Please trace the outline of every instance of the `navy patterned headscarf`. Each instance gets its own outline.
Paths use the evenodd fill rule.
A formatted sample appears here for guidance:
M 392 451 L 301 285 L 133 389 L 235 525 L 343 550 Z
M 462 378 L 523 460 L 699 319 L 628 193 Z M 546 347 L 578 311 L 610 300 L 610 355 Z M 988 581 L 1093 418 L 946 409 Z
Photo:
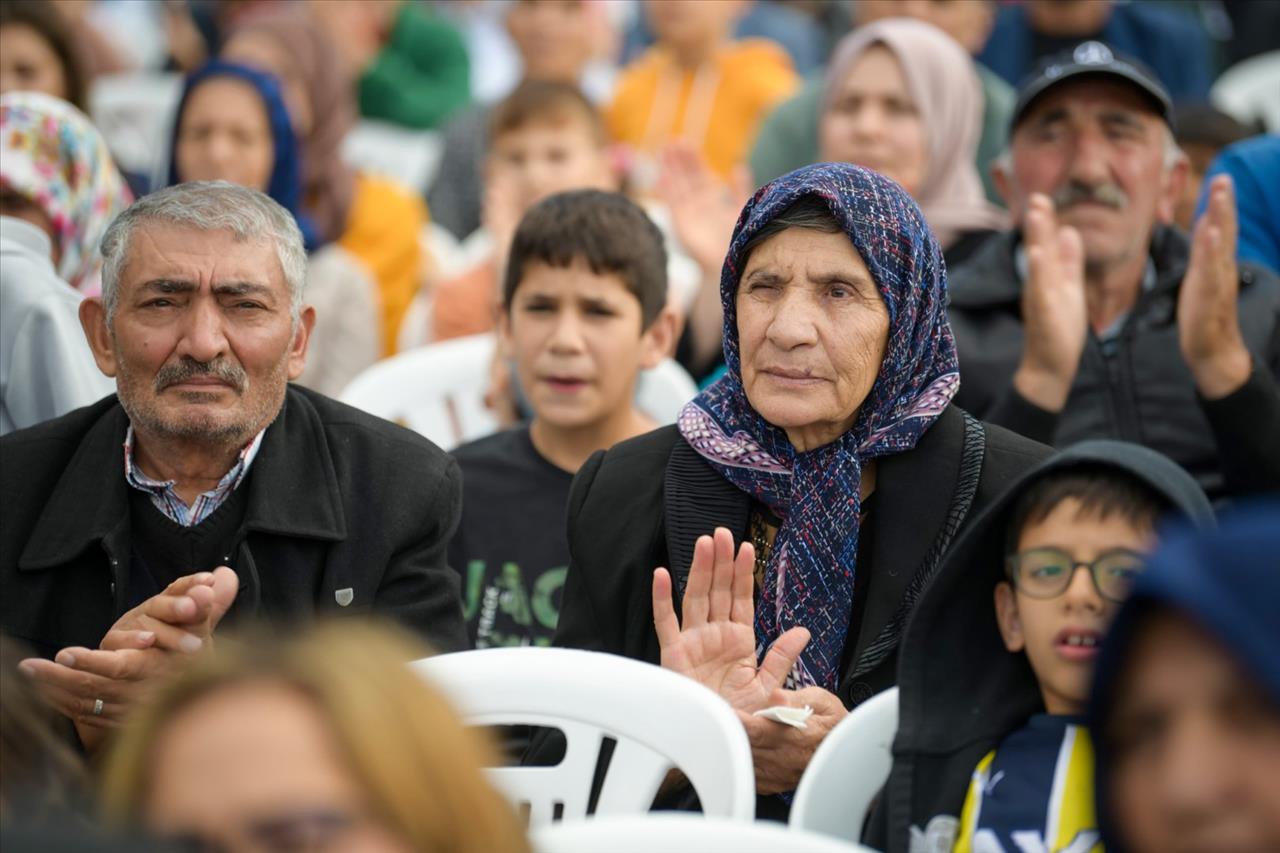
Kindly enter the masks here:
M 759 656 L 785 629 L 806 626 L 813 635 L 789 681 L 796 687 L 815 685 L 835 690 L 852 608 L 861 506 L 859 492 L 862 464 L 874 458 L 910 450 L 951 401 L 960 383 L 956 350 L 946 315 L 946 280 L 941 251 L 915 202 L 895 183 L 863 167 L 828 163 L 801 168 L 759 189 L 741 212 L 721 276 L 726 374 L 687 404 L 677 420 L 682 437 L 727 480 L 771 509 L 782 521 L 768 560 L 756 610 L 755 629 Z M 800 199 L 813 196 L 826 204 L 865 263 L 887 307 L 889 318 L 888 341 L 879 373 L 851 428 L 833 443 L 805 452 L 796 451 L 783 430 L 766 422 L 749 402 L 743 389 L 735 297 L 745 263 L 744 247 L 767 223 Z

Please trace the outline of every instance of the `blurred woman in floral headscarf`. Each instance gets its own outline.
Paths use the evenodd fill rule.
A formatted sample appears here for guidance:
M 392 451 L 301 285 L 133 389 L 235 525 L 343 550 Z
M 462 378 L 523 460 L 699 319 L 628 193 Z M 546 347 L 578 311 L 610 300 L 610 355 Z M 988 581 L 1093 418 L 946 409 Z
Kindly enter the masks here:
M 68 102 L 33 92 L 16 92 L 0 96 L 0 212 L 33 222 L 51 237 L 55 268 L 62 279 L 89 296 L 100 291 L 101 256 L 98 244 L 109 222 L 132 202 L 132 196 L 101 135 L 86 116 Z

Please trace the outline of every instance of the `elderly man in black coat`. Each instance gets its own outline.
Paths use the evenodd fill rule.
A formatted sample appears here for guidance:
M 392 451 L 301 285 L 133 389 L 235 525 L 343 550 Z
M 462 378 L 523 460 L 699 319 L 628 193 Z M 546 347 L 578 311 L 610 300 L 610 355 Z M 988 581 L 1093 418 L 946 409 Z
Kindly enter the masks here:
M 180 185 L 146 197 L 122 214 L 104 235 L 103 297 L 85 300 L 80 316 L 100 368 L 117 381 L 117 396 L 0 440 L 0 495 L 5 523 L 0 528 L 0 629 L 33 645 L 42 656 L 22 663 L 91 750 L 156 675 L 207 643 L 223 615 L 287 620 L 323 613 L 373 613 L 396 618 L 444 651 L 465 645 L 457 574 L 446 567 L 445 552 L 461 511 L 457 464 L 423 437 L 287 383 L 302 371 L 315 311 L 301 302 L 306 258 L 300 231 L 288 212 L 260 192 L 218 182 Z

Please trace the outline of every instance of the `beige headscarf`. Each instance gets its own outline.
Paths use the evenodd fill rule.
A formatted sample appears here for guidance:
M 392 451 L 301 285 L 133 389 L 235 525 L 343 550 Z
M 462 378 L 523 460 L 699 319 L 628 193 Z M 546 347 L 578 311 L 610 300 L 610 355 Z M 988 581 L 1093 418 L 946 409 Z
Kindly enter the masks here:
M 949 246 L 962 232 L 1009 227 L 1009 215 L 987 200 L 974 162 L 980 139 L 985 102 L 981 84 L 971 58 L 949 35 L 933 25 L 913 19 L 891 17 L 858 28 L 838 44 L 828 66 L 823 102 L 824 111 L 860 56 L 871 46 L 884 45 L 898 60 L 925 130 L 928 161 L 925 177 L 915 198 L 941 245 Z
M 354 83 L 345 72 L 328 34 L 303 6 L 273 6 L 247 17 L 232 33 L 260 33 L 276 41 L 293 62 L 306 86 L 313 124 L 308 136 L 299 138 L 302 155 L 303 209 L 313 220 L 326 241 L 338 241 L 346 230 L 349 211 L 355 194 L 356 174 L 341 156 L 342 143 L 357 119 Z

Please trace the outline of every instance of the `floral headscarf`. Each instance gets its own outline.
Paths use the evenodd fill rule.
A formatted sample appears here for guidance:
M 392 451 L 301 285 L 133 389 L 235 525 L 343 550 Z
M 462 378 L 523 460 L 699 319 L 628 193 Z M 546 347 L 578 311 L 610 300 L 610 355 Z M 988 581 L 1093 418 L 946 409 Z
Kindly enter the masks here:
M 852 607 L 861 508 L 859 490 L 862 465 L 872 458 L 910 450 L 951 401 L 960 384 L 955 346 L 946 315 L 946 280 L 941 251 L 916 204 L 897 184 L 867 169 L 848 164 L 827 163 L 804 167 L 759 189 L 740 214 L 721 276 L 726 374 L 682 409 L 677 424 L 684 439 L 731 483 L 774 511 L 783 520 L 768 559 L 754 623 L 760 655 L 781 633 L 794 626 L 807 627 L 813 636 L 790 679 L 794 685 L 835 689 Z M 753 408 L 743 389 L 736 312 L 736 293 L 745 262 L 744 247 L 765 224 L 804 197 L 816 197 L 827 205 L 870 271 L 889 312 L 888 341 L 879 372 L 852 428 L 832 443 L 806 452 L 796 451 L 782 429 L 770 424 Z
M 61 278 L 88 295 L 96 295 L 101 289 L 100 275 L 102 262 L 99 243 L 109 223 L 132 202 L 132 196 L 102 137 L 86 116 L 66 101 L 32 92 L 13 92 L 0 97 L 0 184 L 32 200 L 52 221 L 60 254 L 58 273 Z

